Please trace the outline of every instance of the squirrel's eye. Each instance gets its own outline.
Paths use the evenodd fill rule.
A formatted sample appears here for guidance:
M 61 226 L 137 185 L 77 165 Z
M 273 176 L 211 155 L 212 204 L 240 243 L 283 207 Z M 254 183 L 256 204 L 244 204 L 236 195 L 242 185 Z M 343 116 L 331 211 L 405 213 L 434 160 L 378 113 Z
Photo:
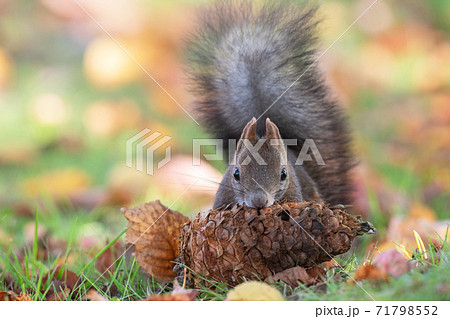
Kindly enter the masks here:
M 287 171 L 284 167 L 281 172 L 281 180 L 284 181 L 287 177 Z
M 233 177 L 234 175 L 235 180 L 239 181 L 240 179 L 239 169 L 237 168 L 236 167 L 233 173 Z

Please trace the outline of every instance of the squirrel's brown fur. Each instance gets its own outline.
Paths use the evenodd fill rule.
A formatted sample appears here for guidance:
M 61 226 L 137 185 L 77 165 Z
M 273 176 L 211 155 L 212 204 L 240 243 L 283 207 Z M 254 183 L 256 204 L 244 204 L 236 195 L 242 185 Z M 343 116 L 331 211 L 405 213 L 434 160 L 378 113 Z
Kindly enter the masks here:
M 310 178 L 315 182 L 324 201 L 333 204 L 351 204 L 351 184 L 349 171 L 355 163 L 350 147 L 350 136 L 346 117 L 336 101 L 331 97 L 323 76 L 316 63 L 317 23 L 316 14 L 317 8 L 287 1 L 268 2 L 264 3 L 245 1 L 221 1 L 201 12 L 199 27 L 188 42 L 188 66 L 193 91 L 197 97 L 195 108 L 203 124 L 215 137 L 225 139 L 239 139 L 246 124 L 253 117 L 259 118 L 258 122 L 264 123 L 268 117 L 277 126 L 283 139 L 296 139 L 299 146 L 288 146 L 297 155 L 305 139 L 313 139 L 326 165 L 318 165 L 316 161 L 306 161 L 303 166 Z M 258 125 L 258 136 L 265 136 L 264 125 Z

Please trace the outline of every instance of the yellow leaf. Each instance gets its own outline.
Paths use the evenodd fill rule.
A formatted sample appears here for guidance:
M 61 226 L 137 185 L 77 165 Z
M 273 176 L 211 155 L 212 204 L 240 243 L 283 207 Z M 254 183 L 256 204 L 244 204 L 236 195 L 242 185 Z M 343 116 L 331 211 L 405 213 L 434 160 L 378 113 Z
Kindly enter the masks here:
M 69 196 L 77 192 L 87 188 L 90 184 L 90 177 L 84 172 L 78 169 L 72 168 L 67 168 L 46 173 L 28 179 L 23 182 L 22 185 L 23 192 L 27 195 L 34 196 L 43 195 L 48 196 L 48 195 L 59 198 Z
M 433 210 L 427 206 L 418 202 L 416 202 L 411 205 L 409 213 L 410 217 L 415 218 L 423 218 L 431 221 L 435 221 L 437 219 L 435 214 Z
M 9 83 L 11 76 L 12 71 L 10 58 L 6 52 L 0 46 L 0 91 Z
M 267 284 L 260 282 L 254 281 L 250 281 L 241 284 L 237 286 L 227 294 L 227 300 L 234 301 L 283 301 L 284 299 L 280 292 L 271 286 Z

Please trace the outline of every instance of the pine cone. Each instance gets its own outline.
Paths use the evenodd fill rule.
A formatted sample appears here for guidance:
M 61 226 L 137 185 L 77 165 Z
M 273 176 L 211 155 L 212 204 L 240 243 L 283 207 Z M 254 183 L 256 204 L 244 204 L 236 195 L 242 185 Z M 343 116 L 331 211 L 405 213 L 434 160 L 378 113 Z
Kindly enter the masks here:
M 184 264 L 188 269 L 188 280 L 194 284 L 200 282 L 201 278 L 192 274 L 189 270 L 209 280 L 228 283 L 233 286 L 251 278 L 263 280 L 277 273 L 296 266 L 309 267 L 332 259 L 332 257 L 348 251 L 355 237 L 364 233 L 373 233 L 377 230 L 367 222 L 362 222 L 359 218 L 348 214 L 339 207 L 330 208 L 315 202 L 303 202 L 297 203 L 281 203 L 259 210 L 239 205 L 223 207 L 203 214 L 198 214 L 195 219 L 185 224 L 181 233 L 179 250 L 178 263 L 174 270 L 180 278 L 184 276 Z

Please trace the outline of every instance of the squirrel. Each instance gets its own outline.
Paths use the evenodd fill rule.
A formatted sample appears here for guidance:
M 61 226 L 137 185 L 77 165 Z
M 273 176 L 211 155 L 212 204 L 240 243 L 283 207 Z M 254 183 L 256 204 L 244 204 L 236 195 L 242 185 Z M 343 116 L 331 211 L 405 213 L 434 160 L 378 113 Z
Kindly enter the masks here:
M 196 97 L 194 108 L 204 126 L 216 137 L 224 140 L 226 151 L 230 151 L 228 140 L 239 140 L 234 155 L 235 161 L 228 166 L 215 198 L 214 209 L 233 203 L 244 204 L 258 209 L 270 206 L 276 201 L 287 200 L 297 201 L 310 200 L 336 205 L 348 205 L 352 203 L 352 191 L 350 171 L 355 161 L 351 149 L 351 140 L 346 115 L 331 94 L 315 61 L 317 41 L 317 7 L 295 3 L 290 1 L 264 2 L 242 1 L 219 1 L 200 12 L 200 25 L 187 41 L 187 63 L 191 89 Z M 320 166 L 316 161 L 305 161 L 302 166 L 296 163 L 305 140 L 312 140 L 325 164 Z M 296 139 L 297 145 L 278 143 L 282 139 Z M 251 148 L 257 148 L 263 164 L 257 162 Z

